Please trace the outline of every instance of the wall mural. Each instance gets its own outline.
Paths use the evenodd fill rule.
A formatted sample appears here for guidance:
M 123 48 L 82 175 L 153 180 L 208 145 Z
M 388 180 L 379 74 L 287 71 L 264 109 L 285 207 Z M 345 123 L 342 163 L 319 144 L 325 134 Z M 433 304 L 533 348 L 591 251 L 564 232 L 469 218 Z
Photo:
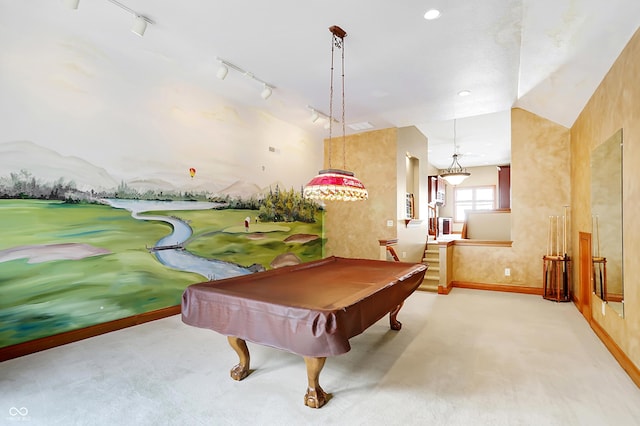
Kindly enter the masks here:
M 215 78 L 216 63 L 197 55 L 201 63 L 179 60 L 164 51 L 166 43 L 161 39 L 119 36 L 109 29 L 112 23 L 87 7 L 71 13 L 56 2 L 40 2 L 36 7 L 24 4 L 0 16 L 0 37 L 4 42 L 0 54 L 0 187 L 0 348 L 7 346 L 179 304 L 182 291 L 188 284 L 318 259 L 322 256 L 322 209 L 301 199 L 300 189 L 322 165 L 322 143 L 305 130 L 277 118 L 277 110 L 288 107 L 275 93 L 268 101 L 241 95 L 254 87 L 230 75 L 224 82 Z M 14 30 L 13 25 L 29 15 L 29 25 L 44 32 Z M 96 13 L 96 19 L 78 19 L 85 13 Z
M 195 167 L 183 169 L 190 185 L 183 187 L 161 186 L 156 179 L 153 190 L 139 180 L 117 182 L 106 170 L 77 157 L 66 157 L 34 143 L 21 141 L 0 144 L 1 170 L 10 170 L 11 164 L 21 164 L 20 168 L 0 177 L 0 219 L 3 225 L 3 237 L 0 243 L 0 348 L 9 345 L 179 304 L 182 292 L 187 285 L 206 280 L 214 280 L 322 258 L 322 212 L 317 205 L 302 198 L 300 190 L 281 188 L 278 183 L 265 188 L 239 181 L 215 193 L 205 190 Z M 46 179 L 54 168 L 60 177 L 54 180 Z

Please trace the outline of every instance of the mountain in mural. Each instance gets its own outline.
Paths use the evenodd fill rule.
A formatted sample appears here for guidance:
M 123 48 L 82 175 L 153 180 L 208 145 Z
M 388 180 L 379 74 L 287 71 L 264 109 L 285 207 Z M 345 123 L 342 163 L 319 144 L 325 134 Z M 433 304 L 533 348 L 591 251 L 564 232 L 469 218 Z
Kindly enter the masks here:
M 68 183 L 73 182 L 72 186 L 81 191 L 99 191 L 116 192 L 122 197 L 138 197 L 150 192 L 157 196 L 176 194 L 186 191 L 192 194 L 206 194 L 245 200 L 253 198 L 259 199 L 277 188 L 288 191 L 281 182 L 275 182 L 264 188 L 250 182 L 239 180 L 221 190 L 217 184 L 207 179 L 197 179 L 184 180 L 184 176 L 178 176 L 169 172 L 159 172 L 126 180 L 117 179 L 104 169 L 76 156 L 65 156 L 30 141 L 0 142 L 0 181 L 11 182 L 11 174 L 19 175 L 23 181 L 34 179 L 41 184 L 52 184 L 58 182 Z
M 157 178 L 147 179 L 138 178 L 126 181 L 127 186 L 136 190 L 140 192 L 151 191 L 174 191 L 178 189 L 176 186 L 165 180 Z
M 74 182 L 76 188 L 83 191 L 94 190 L 113 190 L 118 186 L 118 182 L 104 169 L 75 156 L 64 156 L 54 151 L 29 141 L 15 141 L 11 142 L 0 143 L 0 169 L 3 174 L 0 178 L 8 178 L 10 173 L 18 173 L 25 170 L 38 180 L 49 183 L 61 180 L 65 182 Z
M 258 197 L 262 196 L 263 192 L 260 187 L 255 184 L 250 183 L 243 181 L 237 181 L 222 190 L 218 191 L 216 195 L 223 196 L 227 195 L 232 198 L 249 199 L 253 197 L 259 198 Z

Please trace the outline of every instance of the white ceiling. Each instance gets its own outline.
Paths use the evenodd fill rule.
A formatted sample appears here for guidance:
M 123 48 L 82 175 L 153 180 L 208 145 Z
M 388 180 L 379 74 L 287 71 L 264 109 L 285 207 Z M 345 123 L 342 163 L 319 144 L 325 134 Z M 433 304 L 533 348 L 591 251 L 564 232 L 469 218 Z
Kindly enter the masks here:
M 448 167 L 453 149 L 453 121 L 456 117 L 456 142 L 464 167 L 510 162 L 508 126 L 508 110 L 516 105 L 569 128 L 640 23 L 640 0 L 407 0 L 392 2 L 387 0 L 303 2 L 299 0 L 244 1 L 184 0 L 122 0 L 122 4 L 153 21 L 142 38 L 131 33 L 132 16 L 110 0 L 81 0 L 77 11 L 66 8 L 63 0 L 0 0 L 1 79 L 4 66 L 9 66 L 13 54 L 33 55 L 34 68 L 57 46 L 74 44 L 75 48 L 102 60 L 104 66 L 130 80 L 130 89 L 179 80 L 191 88 L 205 87 L 242 104 L 264 108 L 275 116 L 311 131 L 320 139 L 329 135 L 321 124 L 311 122 L 308 104 L 328 114 L 331 35 L 327 27 L 337 24 L 349 33 L 345 40 L 346 123 L 370 122 L 375 128 L 415 125 L 430 138 L 430 162 L 440 168 Z M 261 85 L 232 70 L 224 81 L 216 79 L 217 56 L 234 63 L 277 88 L 269 100 L 260 99 Z M 422 16 L 431 7 L 442 11 L 440 19 L 427 22 Z M 468 97 L 457 96 L 460 90 L 472 91 Z

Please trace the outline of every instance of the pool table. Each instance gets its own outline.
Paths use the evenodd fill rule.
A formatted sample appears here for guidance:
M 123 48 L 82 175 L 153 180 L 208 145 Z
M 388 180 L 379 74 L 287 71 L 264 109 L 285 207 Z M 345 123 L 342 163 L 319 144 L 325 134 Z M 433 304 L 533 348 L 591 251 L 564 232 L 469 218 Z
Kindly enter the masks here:
M 320 260 L 221 280 L 189 285 L 182 295 L 182 321 L 189 325 L 213 330 L 227 336 L 230 346 L 238 353 L 239 363 L 231 369 L 231 378 L 242 381 L 249 373 L 250 357 L 246 341 L 281 349 L 304 357 L 307 370 L 308 386 L 304 400 L 306 406 L 319 409 L 328 399 L 319 384 L 319 376 L 327 357 L 347 353 L 350 349 L 349 339 L 361 333 L 389 312 L 391 329 L 400 330 L 401 324 L 396 317 L 406 298 L 412 294 L 422 282 L 427 266 L 422 264 L 336 257 L 330 257 Z

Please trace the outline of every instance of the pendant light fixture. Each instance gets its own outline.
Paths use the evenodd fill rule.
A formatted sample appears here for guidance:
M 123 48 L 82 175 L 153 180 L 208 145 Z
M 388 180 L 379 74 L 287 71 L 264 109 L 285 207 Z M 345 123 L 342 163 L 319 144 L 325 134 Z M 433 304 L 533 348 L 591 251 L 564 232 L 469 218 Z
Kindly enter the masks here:
M 343 29 L 337 26 L 332 26 L 328 29 L 332 34 L 331 65 L 330 92 L 329 129 L 329 146 L 328 148 L 329 168 L 321 171 L 304 188 L 304 198 L 326 201 L 351 201 L 366 200 L 368 197 L 368 192 L 360 180 L 355 177 L 353 172 L 340 169 L 331 168 L 332 130 L 334 120 L 333 115 L 333 99 L 334 53 L 336 48 L 341 49 L 342 85 L 342 137 L 343 169 L 345 166 L 345 112 L 344 89 L 344 38 L 347 34 Z
M 450 184 L 454 186 L 458 185 L 463 182 L 466 178 L 470 176 L 470 172 L 469 172 L 459 164 L 458 159 L 457 147 L 456 140 L 456 121 L 454 118 L 454 136 L 453 140 L 454 146 L 453 160 L 450 166 L 439 174 L 444 179 Z

